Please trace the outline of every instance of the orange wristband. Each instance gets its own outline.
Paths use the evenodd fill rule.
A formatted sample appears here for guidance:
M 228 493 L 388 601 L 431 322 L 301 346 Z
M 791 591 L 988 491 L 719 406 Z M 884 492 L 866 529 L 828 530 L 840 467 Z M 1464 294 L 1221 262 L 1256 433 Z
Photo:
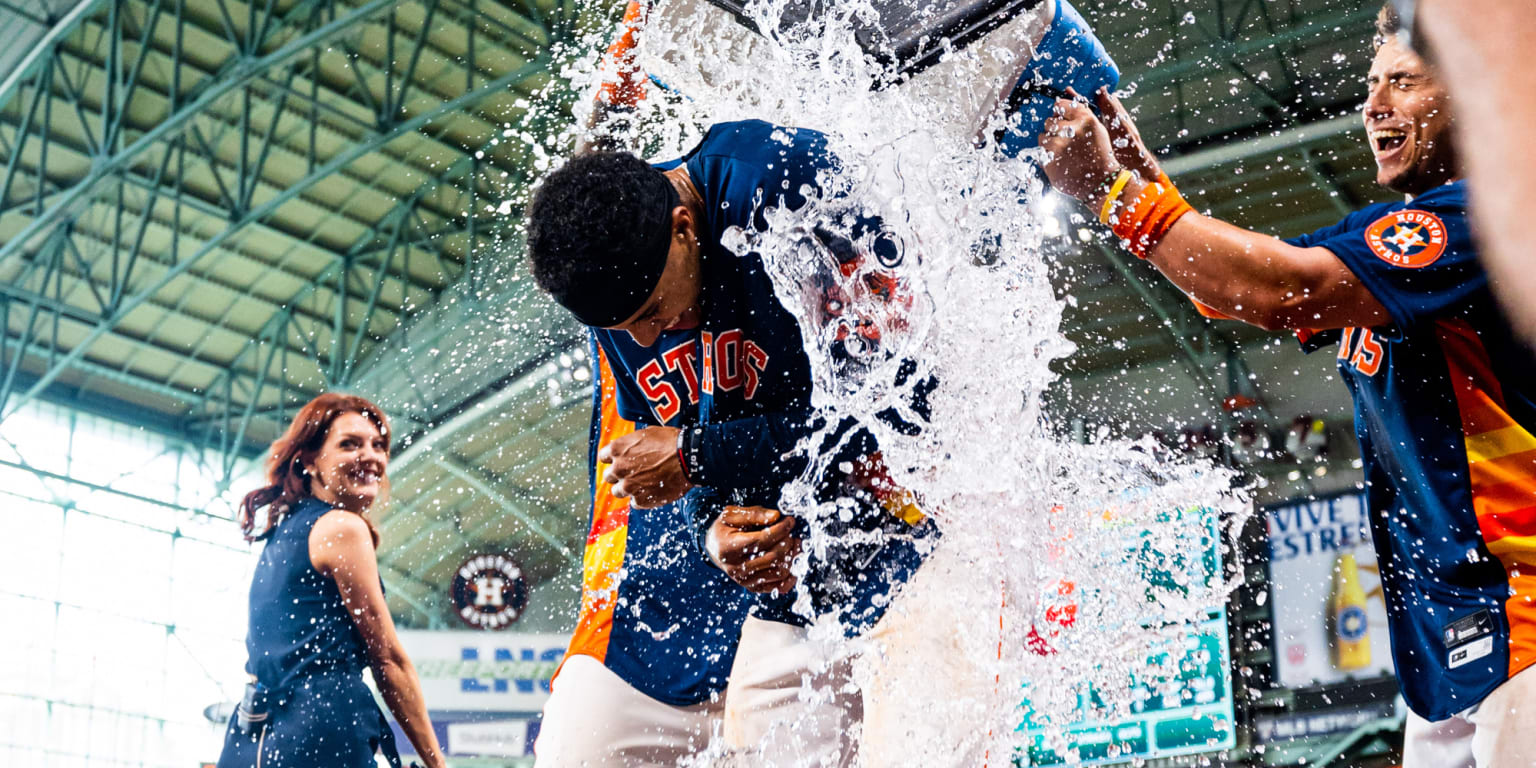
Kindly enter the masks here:
M 1175 186 L 1164 176 L 1161 180 L 1147 185 L 1128 208 L 1116 216 L 1112 216 L 1114 234 L 1127 243 L 1128 249 L 1139 258 L 1145 259 L 1149 253 L 1183 215 L 1193 210 L 1180 194 Z

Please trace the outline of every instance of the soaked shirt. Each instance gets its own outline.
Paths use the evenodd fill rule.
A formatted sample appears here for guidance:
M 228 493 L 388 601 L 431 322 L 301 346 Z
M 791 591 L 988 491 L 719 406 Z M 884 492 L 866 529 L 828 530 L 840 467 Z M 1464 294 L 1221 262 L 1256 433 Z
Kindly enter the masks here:
M 1391 324 L 1302 335 L 1309 352 L 1336 343 L 1339 369 L 1354 398 L 1356 428 L 1364 464 L 1370 525 L 1381 569 L 1395 665 L 1405 699 L 1417 714 L 1436 721 L 1472 707 L 1508 678 L 1536 662 L 1536 401 L 1536 358 L 1514 339 L 1490 292 L 1486 274 L 1478 263 L 1467 219 L 1465 184 L 1457 181 L 1405 203 L 1378 204 L 1352 214 L 1336 225 L 1288 242 L 1301 247 L 1326 247 L 1340 258 L 1391 314 Z
M 750 609 L 765 619 L 799 622 L 789 609 L 794 597 L 759 601 L 710 563 L 698 545 L 699 530 L 723 503 L 778 505 L 781 486 L 804 471 L 808 460 L 796 445 L 818 427 L 811 406 L 812 373 L 795 317 L 780 303 L 759 254 L 736 255 L 721 244 L 733 228 L 765 230 L 767 208 L 801 208 L 820 171 L 836 169 L 822 133 L 753 121 L 714 125 L 699 146 L 682 159 L 659 165 L 664 169 L 684 165 L 704 204 L 700 227 L 701 261 L 700 326 L 664 332 L 651 348 L 638 345 L 626 332 L 592 328 L 595 391 L 590 456 L 594 511 L 584 559 L 583 604 L 569 652 L 597 658 L 636 689 L 667 704 L 694 705 L 724 690 L 741 625 Z M 696 487 L 684 500 L 655 509 L 635 509 L 611 495 L 595 457 L 602 444 L 649 425 L 695 430 L 697 454 L 687 469 Z M 854 579 L 864 592 L 853 607 L 871 624 L 884 604 L 874 596 L 889 588 L 883 579 Z M 889 552 L 895 578 L 905 578 L 921 562 L 909 543 L 902 552 Z M 873 442 L 855 437 L 844 442 L 851 455 L 873 451 Z
M 805 189 L 815 187 L 818 172 L 835 168 L 823 134 L 812 130 L 783 128 L 759 120 L 715 125 L 697 147 L 681 160 L 659 164 L 664 170 L 682 165 L 702 199 L 703 217 L 699 224 L 701 283 L 699 328 L 665 331 L 652 347 L 639 346 L 625 331 L 591 329 L 615 374 L 618 415 L 643 426 L 691 426 L 698 434 L 697 457 L 688 470 L 696 485 L 734 488 L 775 487 L 798 474 L 803 464 L 781 460 L 809 430 L 811 369 L 795 317 L 779 302 L 759 254 L 735 255 L 721 243 L 732 228 L 767 230 L 765 210 L 780 206 L 796 209 L 806 205 Z

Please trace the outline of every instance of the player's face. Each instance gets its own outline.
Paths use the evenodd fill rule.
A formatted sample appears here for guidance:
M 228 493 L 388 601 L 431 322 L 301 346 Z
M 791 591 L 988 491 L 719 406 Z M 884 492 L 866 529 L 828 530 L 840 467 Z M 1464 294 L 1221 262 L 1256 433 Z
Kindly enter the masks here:
M 700 288 L 698 246 L 692 216 L 686 207 L 680 206 L 674 210 L 674 226 L 665 269 L 651 295 L 635 314 L 625 321 L 610 329 L 627 331 L 638 345 L 649 347 L 654 344 L 663 331 L 695 327 L 699 320 L 697 307 Z
M 1377 52 L 1367 80 L 1369 95 L 1363 109 L 1365 126 L 1378 169 L 1377 182 L 1385 187 L 1409 195 L 1421 194 L 1458 177 L 1456 153 L 1452 143 L 1452 119 L 1449 96 L 1433 72 L 1421 58 L 1393 39 L 1385 43 Z
M 323 446 L 318 454 L 306 467 L 310 474 L 310 490 L 315 497 L 336 507 L 358 511 L 367 510 L 380 495 L 388 461 L 385 438 L 371 420 L 360 413 L 350 412 L 339 415 L 332 423 Z

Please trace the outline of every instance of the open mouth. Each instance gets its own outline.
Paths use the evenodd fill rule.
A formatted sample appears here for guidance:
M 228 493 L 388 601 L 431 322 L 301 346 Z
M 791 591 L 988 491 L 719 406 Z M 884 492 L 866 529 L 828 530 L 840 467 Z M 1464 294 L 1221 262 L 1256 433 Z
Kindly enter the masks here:
M 1374 150 L 1378 155 L 1391 153 L 1405 144 L 1407 139 L 1407 134 L 1403 131 L 1395 129 L 1380 129 L 1371 132 L 1370 137 Z

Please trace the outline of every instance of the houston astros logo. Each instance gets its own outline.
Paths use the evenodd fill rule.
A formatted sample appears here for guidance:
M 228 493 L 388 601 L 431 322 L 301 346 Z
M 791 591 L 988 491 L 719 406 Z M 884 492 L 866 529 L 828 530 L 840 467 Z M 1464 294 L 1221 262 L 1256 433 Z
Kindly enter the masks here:
M 1390 214 L 1374 222 L 1365 233 L 1366 242 L 1376 256 L 1391 265 L 1409 268 L 1420 268 L 1430 265 L 1440 258 L 1446 247 L 1446 230 L 1443 221 L 1432 213 L 1416 210 L 1405 210 Z
M 518 620 L 527 604 L 529 590 L 519 564 L 507 555 L 495 554 L 475 556 L 466 561 L 455 573 L 452 588 L 452 595 L 457 613 L 466 624 L 477 629 L 497 630 L 505 628 Z

